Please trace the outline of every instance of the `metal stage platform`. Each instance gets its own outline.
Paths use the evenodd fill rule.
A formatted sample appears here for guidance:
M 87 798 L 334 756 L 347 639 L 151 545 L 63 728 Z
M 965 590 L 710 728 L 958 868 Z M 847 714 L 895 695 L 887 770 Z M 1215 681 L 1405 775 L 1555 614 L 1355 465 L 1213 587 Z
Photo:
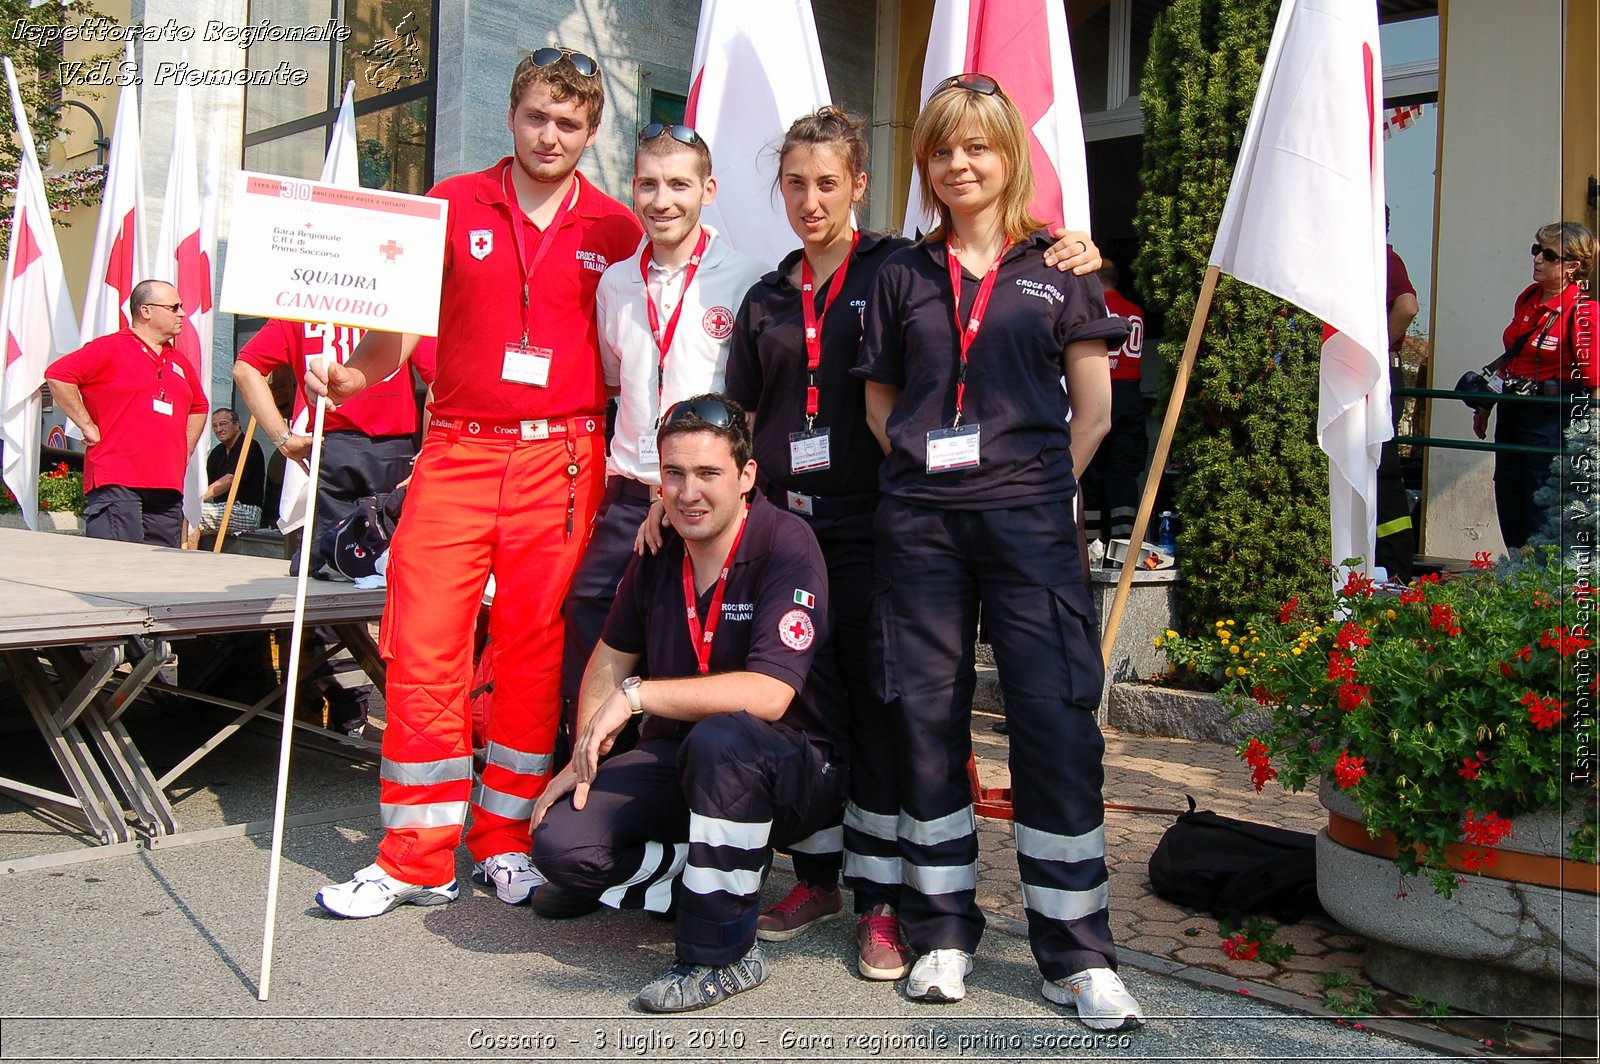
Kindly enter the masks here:
M 46 804 L 81 822 L 105 846 L 143 841 L 150 846 L 181 831 L 167 791 L 189 769 L 256 716 L 279 721 L 284 696 L 281 684 L 250 705 L 162 681 L 163 667 L 172 663 L 175 642 L 219 634 L 287 630 L 292 624 L 295 585 L 283 560 L 188 551 L 0 528 L 0 681 L 13 685 L 65 778 L 66 793 L 0 775 L 0 791 L 30 804 Z M 232 719 L 159 777 L 151 768 L 122 720 L 135 699 L 149 691 L 195 700 L 231 711 Z M 357 590 L 350 584 L 311 580 L 308 589 L 305 623 L 334 631 L 338 640 L 302 666 L 306 671 L 345 647 L 380 688 L 385 672 L 367 626 L 382 614 L 386 592 Z M 371 753 L 374 745 L 350 739 L 341 746 L 357 745 Z

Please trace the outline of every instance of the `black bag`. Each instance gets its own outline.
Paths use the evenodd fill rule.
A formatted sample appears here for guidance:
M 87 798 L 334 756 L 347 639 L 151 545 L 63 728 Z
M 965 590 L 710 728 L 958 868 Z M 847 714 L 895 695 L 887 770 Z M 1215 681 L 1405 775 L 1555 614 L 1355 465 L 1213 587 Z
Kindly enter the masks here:
M 350 581 L 376 575 L 376 561 L 387 549 L 399 519 L 405 495 L 404 488 L 393 492 L 359 498 L 350 513 L 331 528 L 321 530 L 314 545 L 315 565 L 310 575 L 317 579 Z
M 1207 811 L 1197 811 L 1193 797 L 1187 796 L 1189 809 L 1165 832 L 1149 860 L 1149 879 L 1156 895 L 1166 900 L 1236 922 L 1249 915 L 1267 915 L 1286 925 L 1321 910 L 1315 883 L 1314 835 L 1235 819 Z

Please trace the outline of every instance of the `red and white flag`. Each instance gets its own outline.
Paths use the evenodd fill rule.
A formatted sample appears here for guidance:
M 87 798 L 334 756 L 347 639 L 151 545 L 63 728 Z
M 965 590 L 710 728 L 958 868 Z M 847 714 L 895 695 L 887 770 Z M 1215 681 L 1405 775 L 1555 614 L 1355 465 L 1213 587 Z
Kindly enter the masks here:
M 137 90 L 130 84 L 121 91 L 112 137 L 110 155 L 89 271 L 80 332 L 83 343 L 118 331 L 129 324 L 127 305 L 134 284 L 148 277 L 146 246 L 142 227 L 144 198 Z M 132 41 L 128 42 L 124 69 L 135 70 Z
M 0 328 L 4 334 L 4 368 L 0 383 L 0 434 L 4 449 L 3 479 L 18 501 L 27 527 L 37 528 L 37 500 L 41 414 L 40 390 L 48 363 L 78 346 L 77 327 L 54 231 L 36 151 L 9 57 L 3 63 L 21 151 L 17 174 L 4 296 L 0 298 Z
M 1375 5 L 1344 0 L 1283 0 L 1210 260 L 1222 271 L 1298 305 L 1326 322 L 1321 361 L 1317 441 L 1330 458 L 1330 499 L 1333 561 L 1359 556 L 1370 574 L 1375 542 L 1376 471 L 1382 443 L 1391 437 L 1387 352 L 1381 61 Z
M 156 278 L 172 280 L 186 313 L 185 325 L 173 345 L 198 372 L 198 385 L 209 399 L 212 393 L 211 339 L 214 320 L 214 247 L 206 244 L 202 215 L 191 87 L 180 83 L 174 105 L 174 130 L 160 226 L 153 266 Z M 200 496 L 206 483 L 205 457 L 208 450 L 203 440 L 190 458 L 184 493 L 184 513 L 191 525 L 198 525 L 200 518 Z
M 1388 139 L 1396 133 L 1411 127 L 1424 115 L 1424 108 L 1420 105 L 1402 105 L 1386 112 L 1383 128 L 1384 139 Z
M 775 191 L 779 148 L 790 123 L 831 101 L 810 0 L 702 0 L 685 122 L 703 136 L 712 153 L 714 170 L 725 177 L 716 199 L 701 216 L 737 249 L 761 262 L 776 264 L 797 242 L 788 223 L 781 198 Z
M 965 72 L 982 72 L 994 78 L 1017 106 L 1030 133 L 1030 152 L 1036 188 L 1031 210 L 1053 230 L 1064 223 L 1074 229 L 1091 230 L 1083 132 L 1064 5 L 1058 0 L 936 0 L 922 79 L 921 99 L 924 103 L 941 80 Z M 914 175 L 904 225 L 906 233 L 929 230 L 936 223 L 936 205 L 923 204 Z
M 357 143 L 353 105 L 354 81 L 347 82 L 339 111 L 330 138 L 319 179 L 320 183 L 349 188 L 360 188 Z M 307 513 L 309 476 L 298 462 L 285 462 L 280 492 L 278 528 L 285 534 L 293 532 L 303 524 Z M 294 327 L 305 332 L 308 337 L 323 337 L 323 356 L 336 357 L 342 362 L 348 359 L 364 334 L 363 330 L 300 322 L 295 322 Z M 308 403 L 293 421 L 292 430 L 299 434 L 309 434 L 314 405 Z M 398 372 L 410 373 L 403 365 Z M 346 343 L 337 343 L 342 336 Z

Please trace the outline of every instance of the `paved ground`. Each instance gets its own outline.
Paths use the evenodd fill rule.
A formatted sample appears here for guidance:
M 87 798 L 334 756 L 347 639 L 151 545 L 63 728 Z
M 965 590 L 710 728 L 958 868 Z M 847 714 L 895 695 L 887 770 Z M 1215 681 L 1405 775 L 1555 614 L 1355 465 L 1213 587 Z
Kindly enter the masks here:
M 853 930 L 844 920 L 774 949 L 771 983 L 710 1012 L 666 1021 L 633 1010 L 631 995 L 671 962 L 670 928 L 636 914 L 610 914 L 551 924 L 473 890 L 447 909 L 405 909 L 373 922 L 328 919 L 309 901 L 316 888 L 370 861 L 378 826 L 373 815 L 292 829 L 286 843 L 270 1002 L 257 1003 L 268 842 L 266 835 L 200 838 L 182 844 L 0 877 L 0 1059 L 211 1059 L 836 1060 L 879 1059 L 1379 1060 L 1450 1059 L 1501 1051 L 1509 1031 L 1463 1029 L 1457 1034 L 1391 1020 L 1341 1017 L 1324 1004 L 1361 1007 L 1360 942 L 1324 920 L 1279 931 L 1297 954 L 1281 967 L 1227 961 L 1214 923 L 1150 896 L 1143 865 L 1170 816 L 1112 811 L 1108 816 L 1114 919 L 1127 979 L 1151 1019 L 1144 1031 L 1099 1040 L 1038 997 L 1036 976 L 1016 921 L 1021 917 L 1008 823 L 983 820 L 980 901 L 992 916 L 966 1002 L 937 1008 L 906 1000 L 902 987 L 864 983 L 853 974 Z M 1261 800 L 1228 750 L 1207 744 L 1109 734 L 1107 802 L 1176 810 L 1186 792 L 1218 811 L 1314 830 L 1321 818 L 1312 799 Z M 228 743 L 175 788 L 177 811 L 189 829 L 270 817 L 275 740 L 247 733 Z M 297 753 L 290 814 L 370 803 L 377 789 L 373 769 L 349 758 Z M 0 861 L 88 847 L 59 823 L 0 798 Z M 134 721 L 142 744 L 157 764 L 181 748 L 177 718 L 164 714 Z M 980 715 L 975 728 L 985 781 L 1003 783 L 1003 741 Z M 41 763 L 25 732 L 0 741 L 0 764 Z M 1560 1051 L 1523 1036 L 1513 1050 L 1550 1060 Z M 766 891 L 775 899 L 792 884 L 781 863 Z

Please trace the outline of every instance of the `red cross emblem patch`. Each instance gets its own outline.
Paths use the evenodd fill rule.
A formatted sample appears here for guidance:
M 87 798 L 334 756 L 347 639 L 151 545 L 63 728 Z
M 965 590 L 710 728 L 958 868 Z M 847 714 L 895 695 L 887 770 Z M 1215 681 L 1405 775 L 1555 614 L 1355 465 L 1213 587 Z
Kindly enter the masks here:
M 783 644 L 796 651 L 802 651 L 808 648 L 814 639 L 815 629 L 810 615 L 802 609 L 792 609 L 784 614 L 778 624 L 778 633 Z
M 707 334 L 718 340 L 727 339 L 733 331 L 735 320 L 733 311 L 725 306 L 714 306 L 705 312 L 703 319 L 703 326 Z
M 492 252 L 494 235 L 492 230 L 484 229 L 477 229 L 469 232 L 469 250 L 475 259 L 483 260 Z

